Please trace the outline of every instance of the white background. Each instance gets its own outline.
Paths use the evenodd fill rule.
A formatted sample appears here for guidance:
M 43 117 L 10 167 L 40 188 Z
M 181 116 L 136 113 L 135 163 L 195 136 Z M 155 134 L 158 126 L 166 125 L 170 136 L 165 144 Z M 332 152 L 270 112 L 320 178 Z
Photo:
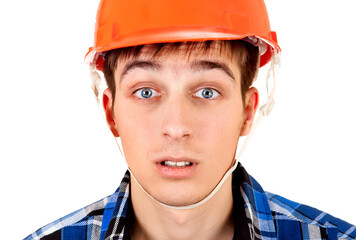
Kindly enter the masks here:
M 118 186 L 126 167 L 121 159 L 116 144 L 107 127 L 91 91 L 87 68 L 83 62 L 87 48 L 93 44 L 93 31 L 98 0 L 29 1 L 20 0 L 16 1 L 0 1 L 0 66 L 1 72 L 0 99 L 1 119 L 0 129 L 1 239 L 21 239 L 42 226 L 52 221 L 114 192 Z M 279 194 L 287 198 L 316 207 L 356 225 L 355 190 L 355 169 L 356 165 L 355 138 L 356 132 L 355 95 L 356 79 L 355 75 L 356 61 L 355 27 L 356 19 L 354 1 L 301 0 L 297 1 L 266 0 L 272 27 L 278 34 L 280 44 L 283 50 L 282 63 L 277 89 L 275 110 L 262 122 L 241 160 L 246 169 L 261 183 L 265 190 Z

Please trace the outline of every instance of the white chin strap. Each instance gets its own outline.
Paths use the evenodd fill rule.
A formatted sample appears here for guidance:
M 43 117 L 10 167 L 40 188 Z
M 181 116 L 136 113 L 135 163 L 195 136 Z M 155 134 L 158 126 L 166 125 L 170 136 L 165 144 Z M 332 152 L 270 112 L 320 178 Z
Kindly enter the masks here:
M 234 163 L 232 167 L 227 171 L 219 182 L 211 192 L 204 198 L 198 202 L 190 205 L 182 206 L 174 206 L 163 203 L 154 198 L 151 194 L 146 191 L 138 181 L 130 168 L 129 169 L 131 176 L 137 184 L 152 200 L 161 205 L 168 208 L 181 210 L 186 209 L 192 209 L 200 206 L 205 203 L 213 197 L 219 190 L 226 180 L 232 173 L 236 168 L 238 164 L 240 158 L 252 136 L 259 123 L 264 116 L 268 116 L 272 110 L 274 105 L 274 97 L 276 85 L 276 67 L 280 65 L 280 57 L 278 54 L 274 54 L 271 59 L 270 67 L 267 73 L 266 83 L 267 87 L 267 93 L 268 99 L 266 103 L 259 108 L 259 112 L 257 117 L 254 123 L 239 152 L 237 152 L 237 146 L 236 149 Z M 122 146 L 121 139 L 115 138 L 116 140 L 123 158 L 125 159 Z

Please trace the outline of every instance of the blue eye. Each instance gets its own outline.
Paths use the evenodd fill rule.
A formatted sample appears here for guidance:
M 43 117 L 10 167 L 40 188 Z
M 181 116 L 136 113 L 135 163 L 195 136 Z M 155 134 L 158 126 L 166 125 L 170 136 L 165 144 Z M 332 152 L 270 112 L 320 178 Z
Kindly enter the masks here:
M 195 95 L 197 97 L 208 99 L 212 99 L 216 98 L 219 94 L 216 90 L 209 88 L 205 88 L 203 89 L 202 89 L 196 92 Z
M 139 98 L 147 99 L 158 95 L 158 93 L 154 90 L 150 88 L 143 88 L 138 90 L 133 94 Z

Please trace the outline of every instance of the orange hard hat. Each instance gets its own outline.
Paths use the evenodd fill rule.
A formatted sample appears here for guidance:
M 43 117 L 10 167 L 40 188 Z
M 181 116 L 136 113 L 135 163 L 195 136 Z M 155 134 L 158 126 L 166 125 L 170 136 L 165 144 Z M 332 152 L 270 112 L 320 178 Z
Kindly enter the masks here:
M 281 51 L 277 41 L 276 33 L 270 30 L 270 25 L 266 7 L 263 0 L 101 0 L 98 9 L 95 30 L 95 37 L 94 46 L 90 49 L 86 56 L 86 60 L 91 64 L 95 64 L 98 70 L 102 70 L 103 58 L 103 53 L 109 50 L 132 46 L 156 43 L 214 40 L 225 40 L 244 39 L 247 37 L 254 37 L 262 41 L 267 47 L 261 56 L 260 65 L 262 66 L 268 63 L 273 53 Z

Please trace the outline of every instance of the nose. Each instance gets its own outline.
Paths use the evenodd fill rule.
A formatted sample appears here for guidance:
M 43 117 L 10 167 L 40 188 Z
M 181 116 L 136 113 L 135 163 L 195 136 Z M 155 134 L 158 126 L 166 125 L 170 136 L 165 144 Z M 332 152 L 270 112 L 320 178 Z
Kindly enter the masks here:
M 188 99 L 186 99 L 183 97 L 172 97 L 169 99 L 167 99 L 166 103 L 162 107 L 161 111 L 162 115 L 161 114 L 162 120 L 162 128 L 161 128 L 163 136 L 171 140 L 177 141 L 181 140 L 186 139 L 191 136 L 192 132 L 192 122 L 190 121 L 192 117 L 192 112 L 193 110 Z

